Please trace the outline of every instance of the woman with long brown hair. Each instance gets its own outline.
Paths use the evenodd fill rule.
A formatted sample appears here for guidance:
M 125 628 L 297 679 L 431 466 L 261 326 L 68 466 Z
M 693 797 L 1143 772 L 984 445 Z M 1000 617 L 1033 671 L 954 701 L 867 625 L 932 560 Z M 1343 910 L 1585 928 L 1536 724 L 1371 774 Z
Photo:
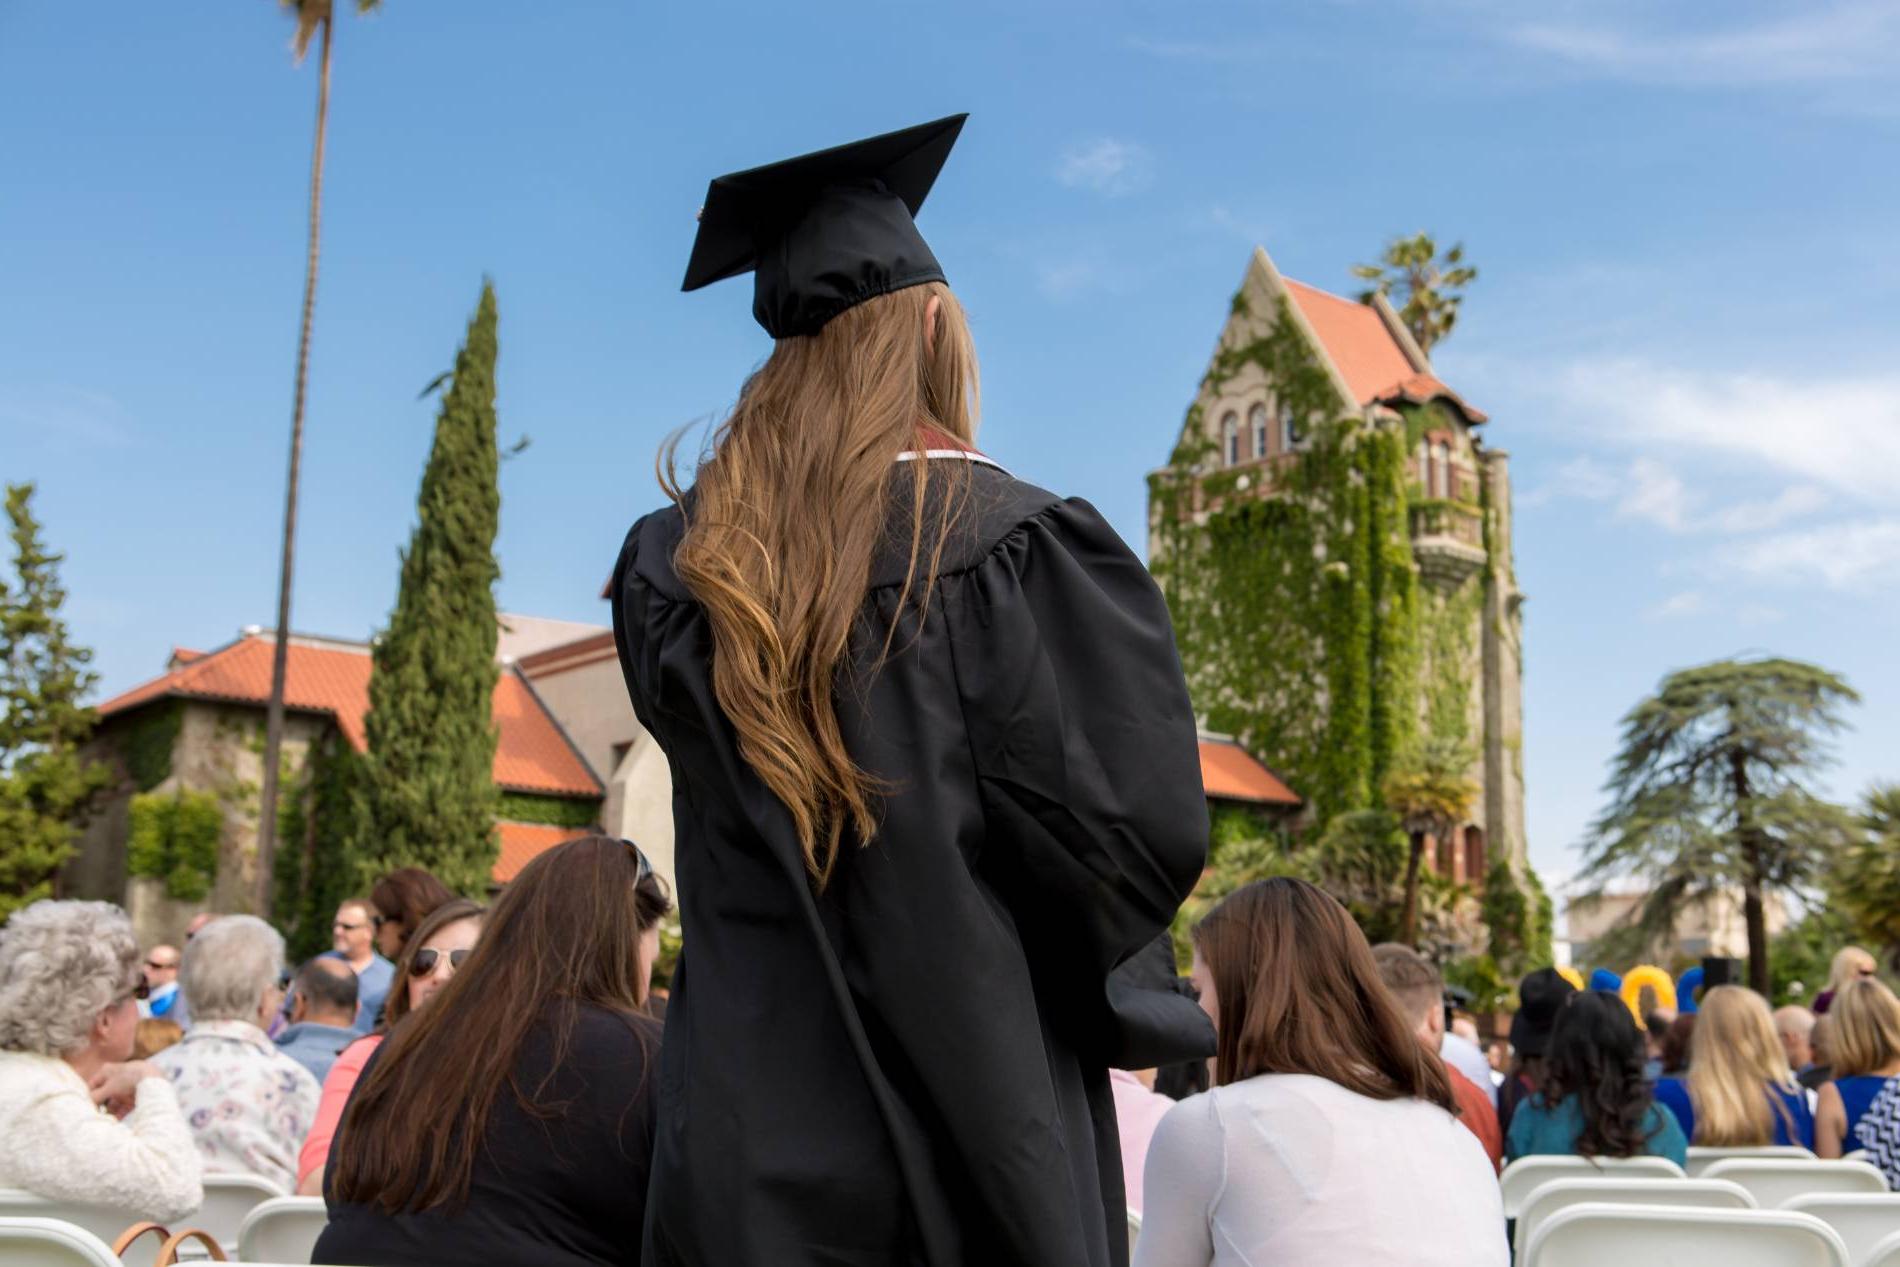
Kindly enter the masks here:
M 1414 1267 L 1502 1267 L 1508 1260 L 1496 1174 L 1478 1138 L 1458 1123 L 1453 1092 L 1442 1060 L 1426 1049 L 1385 984 L 1364 934 L 1339 902 L 1308 882 L 1282 877 L 1248 884 L 1221 901 L 1195 926 L 1193 977 L 1218 1036 L 1213 1089 L 1172 1108 L 1150 1143 L 1144 1180 L 1145 1202 L 1135 1267 L 1237 1267 L 1257 1263 L 1309 1267 L 1346 1263 L 1405 1263 Z
M 1604 991 L 1583 991 L 1570 994 L 1556 1017 L 1537 1093 L 1517 1106 L 1506 1140 L 1506 1154 L 1512 1160 L 1531 1155 L 1631 1156 L 1656 1154 L 1682 1165 L 1686 1159 L 1686 1138 L 1675 1117 L 1655 1100 L 1644 1076 L 1647 1049 L 1628 1006 L 1617 996 Z
M 300 1151 L 298 1167 L 298 1194 L 315 1196 L 323 1194 L 326 1164 L 346 1106 L 366 1066 L 392 1026 L 427 1003 L 451 978 L 477 942 L 485 908 L 467 899 L 451 899 L 421 921 L 396 960 L 396 977 L 377 1028 L 341 1051 L 324 1079 L 318 1111 Z
M 371 1266 L 463 1262 L 548 1267 L 635 1263 L 651 1148 L 653 1082 L 648 1069 L 658 1044 L 658 1025 L 642 1013 L 649 970 L 641 935 L 671 908 L 663 886 L 631 842 L 592 835 L 556 845 L 525 866 L 491 910 L 475 949 L 427 1008 L 396 1024 L 365 1070 L 344 1114 L 326 1185 L 331 1220 L 312 1257 Z
M 961 116 L 712 182 L 686 285 L 754 272 L 754 314 L 776 340 L 674 505 L 634 525 L 612 578 L 616 639 L 635 711 L 671 759 L 684 948 L 669 1004 L 647 1240 L 651 1261 L 723 1267 L 844 1263 L 1101 1267 L 1126 1261 L 1123 1192 L 1107 1068 L 1143 1068 L 1208 1054 L 1213 1036 L 1191 1000 L 1110 993 L 1108 973 L 1163 930 L 1202 870 L 1208 833 L 1195 729 L 1164 602 L 1142 564 L 1092 508 L 1019 482 L 975 451 L 977 370 L 964 314 L 912 220 L 962 125 Z

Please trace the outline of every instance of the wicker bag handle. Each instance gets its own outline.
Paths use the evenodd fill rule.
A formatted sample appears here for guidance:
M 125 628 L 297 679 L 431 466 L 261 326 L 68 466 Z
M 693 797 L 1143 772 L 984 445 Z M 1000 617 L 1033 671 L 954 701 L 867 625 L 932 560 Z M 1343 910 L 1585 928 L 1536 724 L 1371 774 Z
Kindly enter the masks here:
M 153 1267 L 174 1267 L 178 1262 L 178 1251 L 182 1244 L 195 1238 L 209 1251 L 209 1261 L 220 1262 L 229 1261 L 226 1254 L 215 1238 L 201 1229 L 189 1228 L 172 1233 L 156 1222 L 141 1222 L 130 1227 L 113 1243 L 112 1253 L 121 1258 L 128 1247 L 143 1236 L 155 1232 L 164 1239 Z

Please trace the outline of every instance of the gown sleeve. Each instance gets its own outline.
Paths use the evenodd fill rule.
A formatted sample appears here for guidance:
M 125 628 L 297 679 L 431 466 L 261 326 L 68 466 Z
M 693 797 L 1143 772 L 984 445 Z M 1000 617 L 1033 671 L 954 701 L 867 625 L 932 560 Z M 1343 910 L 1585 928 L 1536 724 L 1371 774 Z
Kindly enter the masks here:
M 1164 600 L 1145 567 L 1086 501 L 1059 502 L 1018 526 L 946 601 L 953 661 L 984 815 L 986 840 L 981 866 L 1012 908 L 1046 1005 L 1062 1008 L 1083 1050 L 1121 1064 L 1119 1024 L 1106 996 L 1106 974 L 1164 930 L 1199 878 L 1205 864 L 1208 827 L 1195 724 Z

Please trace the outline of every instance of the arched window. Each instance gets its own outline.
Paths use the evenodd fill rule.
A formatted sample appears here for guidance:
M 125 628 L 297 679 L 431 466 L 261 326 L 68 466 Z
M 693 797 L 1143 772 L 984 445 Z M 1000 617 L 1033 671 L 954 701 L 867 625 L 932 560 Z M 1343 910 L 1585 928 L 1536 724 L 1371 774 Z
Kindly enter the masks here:
M 1487 864 L 1483 829 L 1475 825 L 1469 825 L 1464 830 L 1465 868 L 1467 883 L 1480 883 L 1486 874 Z
M 1249 419 L 1252 436 L 1252 456 L 1257 459 L 1267 457 L 1268 447 L 1268 412 L 1264 404 L 1256 404 L 1251 409 Z
M 1435 469 L 1438 485 L 1431 495 L 1442 498 L 1449 498 L 1451 494 L 1450 447 L 1443 442 L 1434 445 Z
M 1421 438 L 1417 446 L 1418 479 L 1424 496 L 1430 497 L 1432 488 L 1432 478 L 1430 448 L 1428 442 Z
M 1225 465 L 1232 466 L 1240 462 L 1240 444 L 1238 415 L 1230 410 L 1224 417 L 1222 423 L 1222 448 Z
M 1289 452 L 1297 448 L 1303 439 L 1301 428 L 1296 420 L 1294 410 L 1290 404 L 1283 402 L 1280 408 L 1281 448 L 1283 452 Z
M 1443 840 L 1429 834 L 1426 839 L 1433 845 L 1436 861 L 1435 869 L 1445 879 L 1456 882 L 1461 878 L 1457 873 L 1457 852 L 1455 844 L 1455 836 L 1449 835 Z

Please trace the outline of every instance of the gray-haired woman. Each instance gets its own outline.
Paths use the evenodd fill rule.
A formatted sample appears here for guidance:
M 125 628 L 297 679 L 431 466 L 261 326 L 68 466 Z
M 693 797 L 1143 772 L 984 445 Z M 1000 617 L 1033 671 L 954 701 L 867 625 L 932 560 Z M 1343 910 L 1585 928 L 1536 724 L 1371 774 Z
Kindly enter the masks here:
M 135 1000 L 140 984 L 138 946 L 129 922 L 120 909 L 104 902 L 40 901 L 17 911 L 0 931 L 0 1184 L 52 1199 L 109 1206 L 163 1222 L 184 1217 L 202 1204 L 201 1163 L 169 1080 L 150 1062 L 130 1060 L 138 1018 Z
M 311 1073 L 274 1045 L 263 1029 L 282 1005 L 285 944 L 280 934 L 256 916 L 230 915 L 213 920 L 190 941 L 183 955 L 180 980 L 193 1025 L 182 1041 L 154 1055 L 153 1062 L 170 1079 L 208 1173 L 246 1173 L 265 1178 L 289 1192 L 295 1184 L 297 1154 L 318 1108 L 321 1088 Z

